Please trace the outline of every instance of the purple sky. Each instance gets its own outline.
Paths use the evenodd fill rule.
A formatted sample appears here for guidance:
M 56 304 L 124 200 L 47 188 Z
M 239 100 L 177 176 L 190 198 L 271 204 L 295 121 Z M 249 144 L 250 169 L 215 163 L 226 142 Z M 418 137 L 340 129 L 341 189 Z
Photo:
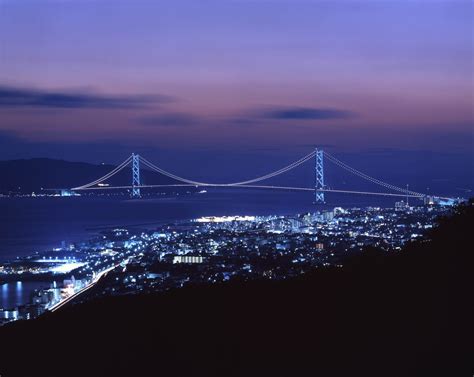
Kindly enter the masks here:
M 336 152 L 353 153 L 377 150 L 422 151 L 460 154 L 472 160 L 473 140 L 473 3 L 469 1 L 355 0 L 307 1 L 293 0 L 217 1 L 63 0 L 0 0 L 0 159 L 40 156 L 56 157 L 76 160 L 117 162 L 132 151 L 143 152 L 152 159 L 161 157 L 192 166 L 198 156 L 202 163 L 216 164 L 210 157 L 215 153 L 230 153 L 222 161 L 248 161 L 258 154 L 283 161 L 308 151 L 315 145 L 325 145 Z M 466 163 L 465 172 L 472 168 L 472 163 Z

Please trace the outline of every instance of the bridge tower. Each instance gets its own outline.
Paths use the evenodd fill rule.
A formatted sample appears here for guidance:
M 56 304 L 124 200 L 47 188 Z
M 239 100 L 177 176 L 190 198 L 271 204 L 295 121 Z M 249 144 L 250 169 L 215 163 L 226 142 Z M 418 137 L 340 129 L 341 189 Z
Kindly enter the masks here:
M 132 153 L 132 190 L 131 197 L 134 198 L 139 198 L 141 197 L 140 188 L 139 186 L 141 185 L 140 180 L 140 161 L 139 163 L 140 158 L 138 154 L 136 154 Z
M 324 164 L 323 157 L 324 153 L 322 149 L 316 148 L 315 163 L 315 199 L 315 203 L 325 203 L 325 196 L 324 192 L 318 190 L 325 188 L 324 179 Z

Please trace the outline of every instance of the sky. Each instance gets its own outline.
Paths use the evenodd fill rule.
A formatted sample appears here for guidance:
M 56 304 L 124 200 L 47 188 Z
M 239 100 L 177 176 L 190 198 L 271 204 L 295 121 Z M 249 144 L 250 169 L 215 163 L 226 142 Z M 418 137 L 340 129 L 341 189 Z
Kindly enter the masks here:
M 302 156 L 318 146 L 350 159 L 360 159 L 358 167 L 380 173 L 382 160 L 392 169 L 401 169 L 400 161 L 414 171 L 433 170 L 433 155 L 446 172 L 455 172 L 459 185 L 472 185 L 474 148 L 473 81 L 473 1 L 404 0 L 392 1 L 337 0 L 327 1 L 277 0 L 157 1 L 131 0 L 0 0 L 0 159 L 47 157 L 79 161 L 118 163 L 134 151 L 168 169 L 205 176 L 212 171 L 219 176 L 259 173 Z M 429 179 L 439 179 L 439 172 Z

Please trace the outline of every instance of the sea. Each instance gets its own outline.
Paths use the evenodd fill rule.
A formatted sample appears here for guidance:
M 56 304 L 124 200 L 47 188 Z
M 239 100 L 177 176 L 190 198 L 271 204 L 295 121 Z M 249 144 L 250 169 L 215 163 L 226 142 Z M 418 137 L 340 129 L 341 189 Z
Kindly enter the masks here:
M 386 207 L 395 205 L 396 198 L 351 196 L 342 194 L 326 195 L 326 204 L 314 204 L 314 194 L 310 192 L 301 192 L 231 189 L 210 189 L 205 192 L 146 196 L 141 199 L 132 199 L 126 196 L 35 197 L 13 198 L 0 198 L 0 264 L 10 260 L 92 238 L 105 230 L 120 227 L 154 230 L 161 225 L 205 216 L 236 215 L 291 215 L 324 210 L 336 207 L 350 208 L 355 207 L 378 206 Z M 46 282 L 23 282 L 4 283 L 0 290 L 0 308 L 13 307 L 27 301 L 32 290 L 50 285 Z

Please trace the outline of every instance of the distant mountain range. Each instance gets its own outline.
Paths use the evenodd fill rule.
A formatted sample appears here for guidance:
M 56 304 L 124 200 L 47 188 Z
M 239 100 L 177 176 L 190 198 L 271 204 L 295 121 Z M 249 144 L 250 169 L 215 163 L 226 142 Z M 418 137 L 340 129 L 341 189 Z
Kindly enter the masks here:
M 22 159 L 16 160 L 0 161 L 0 193 L 9 193 L 13 192 L 24 193 L 29 193 L 33 192 L 38 193 L 45 189 L 65 189 L 88 183 L 97 179 L 103 176 L 115 168 L 115 166 L 106 164 L 98 165 L 80 162 L 72 162 L 68 161 L 44 158 L 36 158 L 32 159 Z M 164 184 L 177 183 L 163 176 L 141 169 L 142 184 Z M 131 168 L 126 166 L 123 170 L 106 182 L 112 185 L 122 185 L 131 184 Z

